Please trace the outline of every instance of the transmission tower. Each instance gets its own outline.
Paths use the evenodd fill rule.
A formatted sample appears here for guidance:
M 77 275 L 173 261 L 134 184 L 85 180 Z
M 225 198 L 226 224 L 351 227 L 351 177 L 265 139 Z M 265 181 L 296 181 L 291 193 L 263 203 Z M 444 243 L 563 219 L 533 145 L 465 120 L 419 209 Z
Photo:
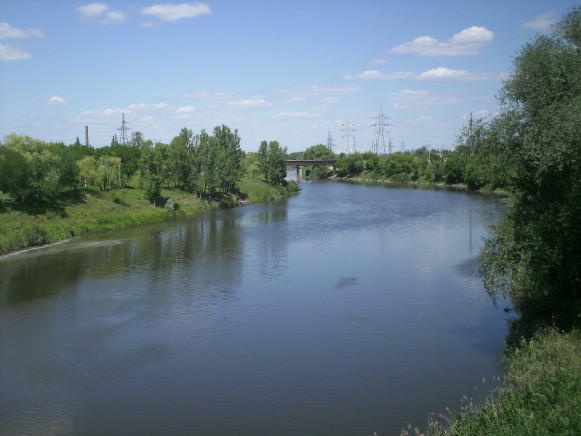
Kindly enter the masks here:
M 122 115 L 122 123 L 121 127 L 116 129 L 120 131 L 120 143 L 124 145 L 127 145 L 128 139 L 127 131 L 131 129 L 125 125 L 129 123 L 125 121 L 124 112 Z
M 375 154 L 379 154 L 381 149 L 384 153 L 391 154 L 391 142 L 389 143 L 389 147 L 386 147 L 385 135 L 389 132 L 386 127 L 391 125 L 388 121 L 389 118 L 383 114 L 381 105 L 378 115 L 373 118 L 375 121 L 372 125 L 372 127 L 377 127 L 376 134 L 376 139 L 373 144 L 373 150 L 372 150 Z
M 343 124 L 343 129 L 340 130 L 345 133 L 343 133 L 344 142 L 345 146 L 345 150 L 351 153 L 356 153 L 355 143 L 355 139 L 352 132 L 356 131 L 354 124 L 350 122 L 347 115 L 347 120 Z
M 327 148 L 332 151 L 334 150 L 334 141 L 331 135 L 331 131 L 329 131 L 328 134 L 327 144 Z

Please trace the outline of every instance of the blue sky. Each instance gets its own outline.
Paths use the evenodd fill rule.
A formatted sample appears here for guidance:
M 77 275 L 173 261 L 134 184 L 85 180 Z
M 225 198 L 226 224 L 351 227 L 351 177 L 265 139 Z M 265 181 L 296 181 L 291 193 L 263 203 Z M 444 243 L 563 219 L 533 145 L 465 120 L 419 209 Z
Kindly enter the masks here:
M 185 126 L 196 132 L 223 124 L 239 131 L 244 151 L 256 151 L 261 140 L 277 140 L 291 152 L 326 142 L 330 131 L 337 152 L 345 148 L 342 129 L 348 117 L 353 126 L 357 151 L 369 150 L 374 136 L 373 118 L 381 108 L 389 118 L 389 135 L 396 150 L 427 146 L 453 148 L 456 136 L 470 113 L 483 118 L 499 110 L 495 97 L 519 48 L 558 19 L 578 2 L 565 0 L 452 0 L 336 1 L 278 0 L 183 2 L 146 1 L 0 0 L 0 137 L 13 132 L 72 144 L 77 136 L 84 143 L 84 127 L 88 124 L 91 146 L 109 145 L 124 112 L 130 129 L 141 131 L 147 139 L 169 142 Z

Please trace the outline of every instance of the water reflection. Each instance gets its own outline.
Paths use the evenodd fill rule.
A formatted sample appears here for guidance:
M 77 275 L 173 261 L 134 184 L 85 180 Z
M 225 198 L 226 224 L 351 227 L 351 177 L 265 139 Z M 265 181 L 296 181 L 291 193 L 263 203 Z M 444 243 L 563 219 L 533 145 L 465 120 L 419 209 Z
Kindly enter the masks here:
M 0 259 L 0 428 L 19 434 L 35 434 L 39 428 L 56 428 L 60 433 L 93 434 L 131 433 L 172 434 L 396 434 L 407 420 L 423 424 L 426 415 L 459 399 L 483 377 L 499 374 L 498 354 L 506 328 L 502 316 L 489 303 L 478 279 L 471 273 L 475 254 L 485 226 L 500 209 L 494 200 L 454 193 L 327 183 L 303 183 L 303 192 L 290 200 L 211 213 L 201 217 L 93 236 Z

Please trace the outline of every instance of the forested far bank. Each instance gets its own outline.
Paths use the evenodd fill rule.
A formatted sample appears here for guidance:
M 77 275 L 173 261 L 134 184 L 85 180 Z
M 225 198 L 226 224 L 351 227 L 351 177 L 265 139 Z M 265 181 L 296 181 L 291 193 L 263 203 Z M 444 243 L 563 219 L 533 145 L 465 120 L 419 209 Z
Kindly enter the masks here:
M 286 150 L 275 141 L 271 141 L 265 152 L 245 153 L 240 147 L 238 132 L 223 125 L 215 128 L 211 134 L 203 130 L 197 134 L 184 127 L 169 144 L 145 140 L 141 132 L 134 132 L 128 144 L 121 144 L 114 136 L 110 146 L 99 148 L 82 145 L 77 141 L 69 146 L 59 142 L 46 142 L 23 135 L 11 134 L 6 136 L 0 147 L 0 254 L 96 231 L 125 227 L 155 220 L 198 214 L 212 209 L 268 200 L 286 196 L 298 191 L 298 184 L 270 176 L 284 171 Z
M 413 150 L 400 151 L 384 155 L 368 152 L 336 155 L 323 145 L 316 145 L 293 157 L 301 159 L 337 159 L 334 170 L 328 166 L 317 166 L 306 169 L 306 176 L 313 178 L 328 178 L 363 179 L 389 181 L 398 183 L 421 182 L 451 185 L 466 185 L 467 189 L 492 191 L 506 189 L 508 185 L 506 175 L 498 171 L 500 157 L 489 150 L 479 147 L 473 136 L 478 129 L 485 124 L 484 120 L 471 120 L 461 133 L 453 150 L 432 148 L 426 146 Z

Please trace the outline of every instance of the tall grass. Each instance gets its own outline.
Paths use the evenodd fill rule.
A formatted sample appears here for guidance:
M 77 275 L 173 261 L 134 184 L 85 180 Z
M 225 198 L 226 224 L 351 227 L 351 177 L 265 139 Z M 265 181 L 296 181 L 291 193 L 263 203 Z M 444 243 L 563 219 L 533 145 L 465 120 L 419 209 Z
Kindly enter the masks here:
M 540 330 L 530 339 L 522 339 L 519 344 L 508 350 L 506 356 L 507 382 L 484 404 L 470 404 L 454 417 L 451 413 L 433 420 L 430 424 L 430 430 L 424 434 L 434 435 L 471 436 L 476 435 L 489 436 L 529 435 L 533 436 L 554 435 L 572 436 L 581 434 L 581 331 L 577 329 L 567 333 L 552 328 Z

